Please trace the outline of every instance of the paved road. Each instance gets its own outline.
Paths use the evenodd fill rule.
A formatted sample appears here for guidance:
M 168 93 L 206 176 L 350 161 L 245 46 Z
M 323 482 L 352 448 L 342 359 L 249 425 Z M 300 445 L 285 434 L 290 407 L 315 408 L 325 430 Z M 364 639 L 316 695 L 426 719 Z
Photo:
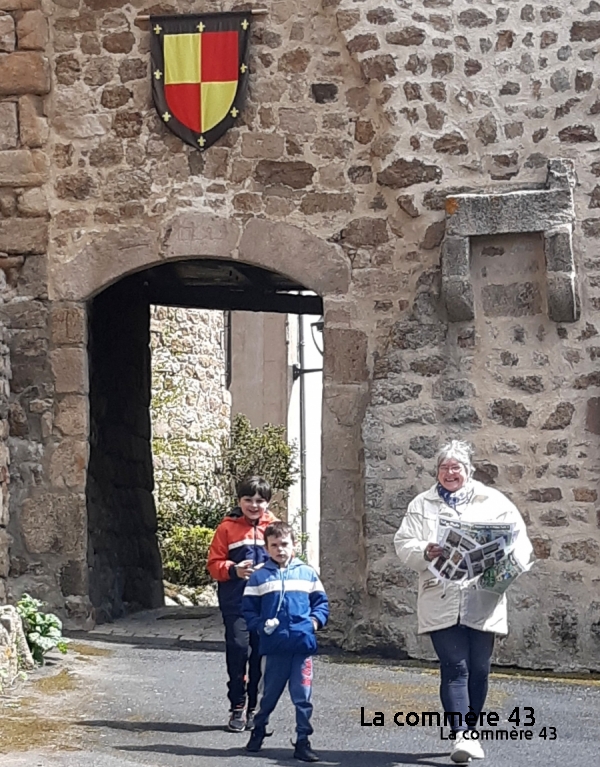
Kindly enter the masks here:
M 286 697 L 271 720 L 275 731 L 260 755 L 248 756 L 243 749 L 247 736 L 227 733 L 222 729 L 226 718 L 224 658 L 218 643 L 218 622 L 209 617 L 209 627 L 200 631 L 193 621 L 170 627 L 170 638 L 140 623 L 132 630 L 116 623 L 108 637 L 96 631 L 93 641 L 76 640 L 67 660 L 45 670 L 41 677 L 24 685 L 14 697 L 0 701 L 0 764 L 4 767 L 217 767 L 300 764 L 291 758 L 290 738 L 293 734 L 293 708 Z M 313 744 L 325 763 L 347 767 L 394 767 L 398 765 L 448 765 L 449 745 L 436 726 L 397 726 L 392 720 L 397 711 L 418 713 L 438 710 L 436 672 L 386 663 L 358 663 L 321 655 L 316 663 L 314 735 Z M 564 682 L 525 679 L 500 675 L 493 678 L 487 708 L 500 716 L 496 729 L 525 730 L 505 721 L 516 706 L 524 719 L 526 706 L 535 709 L 531 740 L 487 741 L 485 766 L 498 767 L 508 765 L 589 765 L 598 761 L 600 732 L 600 689 L 596 681 Z M 361 726 L 361 706 L 367 722 L 377 710 L 384 713 L 384 726 Z M 33 744 L 33 750 L 22 751 L 24 738 Z M 550 740 L 552 726 L 556 729 L 556 740 Z M 539 737 L 545 726 L 547 738 Z

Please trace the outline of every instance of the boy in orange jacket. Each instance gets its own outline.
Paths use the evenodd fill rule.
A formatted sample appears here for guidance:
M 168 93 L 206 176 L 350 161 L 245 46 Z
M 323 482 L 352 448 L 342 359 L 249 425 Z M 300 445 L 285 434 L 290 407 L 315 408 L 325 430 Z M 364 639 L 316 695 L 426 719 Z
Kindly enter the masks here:
M 227 729 L 233 732 L 242 732 L 253 727 L 254 712 L 256 708 L 261 671 L 258 644 L 258 634 L 249 631 L 242 613 L 242 598 L 245 586 L 252 572 L 261 567 L 268 558 L 264 542 L 264 529 L 277 519 L 268 509 L 272 493 L 269 483 L 260 477 L 253 476 L 242 481 L 237 488 L 238 505 L 223 520 L 216 529 L 209 551 L 207 566 L 210 574 L 218 583 L 218 598 L 225 628 L 226 656 L 230 713 Z

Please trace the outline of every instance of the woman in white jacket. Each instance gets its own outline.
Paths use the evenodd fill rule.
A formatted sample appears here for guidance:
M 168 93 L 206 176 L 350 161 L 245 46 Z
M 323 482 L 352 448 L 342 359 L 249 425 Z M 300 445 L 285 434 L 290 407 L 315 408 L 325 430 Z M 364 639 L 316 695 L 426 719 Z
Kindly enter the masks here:
M 418 632 L 429 634 L 440 663 L 441 678 L 440 693 L 444 712 L 460 712 L 462 721 L 452 717 L 455 740 L 451 759 L 458 763 L 485 757 L 479 740 L 472 739 L 464 717 L 469 711 L 479 715 L 485 703 L 495 634 L 507 634 L 506 597 L 474 586 L 473 580 L 441 581 L 428 568 L 430 563 L 445 552 L 438 543 L 440 525 L 511 523 L 517 533 L 512 554 L 523 567 L 528 566 L 532 551 L 523 520 L 516 507 L 500 492 L 472 479 L 471 448 L 467 443 L 454 440 L 442 448 L 437 455 L 437 483 L 412 501 L 394 540 L 396 551 L 401 561 L 419 573 L 418 608 Z

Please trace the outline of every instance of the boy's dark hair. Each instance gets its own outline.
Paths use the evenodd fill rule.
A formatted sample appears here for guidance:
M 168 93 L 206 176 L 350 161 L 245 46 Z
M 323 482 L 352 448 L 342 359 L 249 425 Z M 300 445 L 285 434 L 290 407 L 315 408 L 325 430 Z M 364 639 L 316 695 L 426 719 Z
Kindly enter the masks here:
M 289 535 L 291 538 L 293 543 L 295 544 L 295 533 L 293 527 L 287 523 L 282 521 L 277 521 L 268 525 L 265 530 L 264 535 L 265 545 L 268 545 L 268 537 L 278 538 L 282 538 Z
M 252 476 L 244 479 L 237 485 L 237 496 L 238 500 L 244 497 L 251 497 L 258 493 L 265 501 L 270 502 L 272 495 L 272 490 L 270 485 L 264 478 L 257 476 Z

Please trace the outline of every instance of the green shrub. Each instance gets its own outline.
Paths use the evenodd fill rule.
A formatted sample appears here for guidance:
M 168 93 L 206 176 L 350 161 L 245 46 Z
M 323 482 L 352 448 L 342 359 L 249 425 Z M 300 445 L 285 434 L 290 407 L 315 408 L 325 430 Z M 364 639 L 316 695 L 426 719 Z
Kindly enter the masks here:
M 174 526 L 166 537 L 161 541 L 161 550 L 163 565 L 164 578 L 173 583 L 196 587 L 208 585 L 211 580 L 206 568 L 209 547 L 214 534 L 214 530 L 198 526 Z
M 233 419 L 230 439 L 221 442 L 221 456 L 223 481 L 223 488 L 228 494 L 232 507 L 236 502 L 236 486 L 242 480 L 251 475 L 261 476 L 269 482 L 274 492 L 280 496 L 281 502 L 275 497 L 272 508 L 284 501 L 298 471 L 296 464 L 297 448 L 286 441 L 285 427 L 266 424 L 261 428 L 253 428 L 248 418 L 242 414 L 238 414 Z
M 206 471 L 202 477 L 190 477 L 186 484 L 195 486 L 197 498 L 193 501 L 185 500 L 181 495 L 182 478 L 175 475 L 171 481 L 163 477 L 158 488 L 158 505 L 157 512 L 159 539 L 163 541 L 170 536 L 175 528 L 189 526 L 215 528 L 236 503 L 236 485 L 248 475 L 258 475 L 267 479 L 273 488 L 274 496 L 271 507 L 275 513 L 283 511 L 288 490 L 293 483 L 298 470 L 296 465 L 297 449 L 295 445 L 288 444 L 285 437 L 285 427 L 267 424 L 261 428 L 253 428 L 248 418 L 241 413 L 234 417 L 231 427 L 230 436 L 218 443 L 218 452 L 211 470 Z M 190 585 L 185 581 L 173 581 Z
M 25 634 L 32 656 L 38 664 L 43 665 L 45 655 L 54 648 L 58 649 L 63 654 L 67 652 L 68 640 L 62 636 L 62 623 L 56 615 L 42 612 L 40 608 L 43 606 L 43 602 L 25 593 L 15 606 L 22 620 Z

